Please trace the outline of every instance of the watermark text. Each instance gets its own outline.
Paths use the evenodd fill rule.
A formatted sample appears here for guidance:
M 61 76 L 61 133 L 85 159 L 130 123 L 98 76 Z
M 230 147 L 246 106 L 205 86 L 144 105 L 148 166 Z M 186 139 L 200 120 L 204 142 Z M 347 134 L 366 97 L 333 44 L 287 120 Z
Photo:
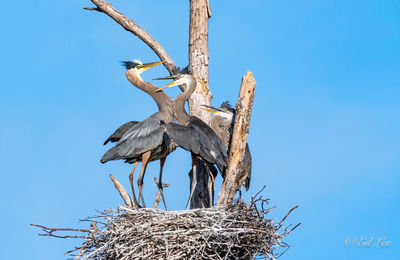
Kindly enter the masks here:
M 381 236 L 373 237 L 375 236 L 370 237 L 362 236 L 360 237 L 350 237 L 346 238 L 345 243 L 346 247 L 367 247 L 384 248 L 388 248 L 392 245 L 392 241 L 386 238 L 386 236 Z

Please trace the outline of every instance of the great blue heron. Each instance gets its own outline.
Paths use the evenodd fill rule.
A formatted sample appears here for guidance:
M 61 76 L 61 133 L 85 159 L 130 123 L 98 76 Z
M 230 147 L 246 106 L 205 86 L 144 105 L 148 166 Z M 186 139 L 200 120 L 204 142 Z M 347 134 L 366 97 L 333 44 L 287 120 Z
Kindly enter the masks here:
M 220 108 L 215 107 L 206 105 L 201 105 L 205 108 L 201 108 L 214 114 L 211 120 L 210 126 L 222 140 L 229 154 L 233 128 L 233 125 L 236 111 L 230 105 L 228 101 L 222 103 Z M 242 162 L 240 165 L 239 173 L 236 181 L 239 185 L 243 185 L 248 192 L 250 184 L 251 179 L 252 159 L 249 146 L 246 142 L 245 154 Z
M 173 100 L 163 92 L 157 92 L 157 87 L 150 83 L 143 81 L 140 74 L 146 70 L 164 62 L 162 61 L 143 64 L 139 60 L 122 62 L 126 69 L 126 77 L 136 87 L 150 95 L 158 105 L 159 111 L 142 121 L 138 122 L 132 121 L 125 124 L 118 128 L 106 141 L 117 141 L 116 145 L 107 151 L 101 158 L 101 162 L 105 163 L 111 160 L 117 160 L 122 159 L 129 163 L 136 163 L 141 161 L 142 165 L 139 177 L 137 182 L 139 189 L 139 201 L 141 198 L 144 208 L 145 204 L 142 190 L 143 184 L 143 179 L 148 162 L 153 161 L 160 160 L 160 164 L 159 183 L 162 184 L 162 171 L 167 155 L 176 149 L 176 145 L 164 139 L 164 134 L 165 128 L 159 124 L 160 120 L 167 122 L 173 122 L 174 118 L 173 105 Z M 134 169 L 130 175 L 131 183 Z M 162 191 L 162 186 L 158 184 L 158 188 Z M 166 207 L 165 200 L 161 192 L 165 207 Z
M 186 208 L 187 208 L 197 184 L 197 156 L 205 160 L 209 164 L 216 164 L 218 168 L 222 171 L 223 167 L 227 166 L 227 154 L 226 149 L 220 138 L 217 135 L 208 125 L 196 116 L 189 116 L 185 110 L 185 106 L 184 105 L 196 88 L 197 82 L 195 77 L 189 74 L 182 74 L 180 73 L 169 77 L 157 78 L 160 79 L 173 79 L 174 81 L 156 90 L 160 91 L 164 88 L 181 85 L 187 85 L 184 91 L 176 97 L 174 107 L 175 117 L 180 125 L 170 122 L 160 122 L 161 124 L 165 123 L 166 133 L 172 141 L 182 148 L 191 152 L 192 158 L 192 166 L 193 172 L 191 189 L 189 199 Z M 209 185 L 210 201 L 210 207 L 212 207 L 212 193 L 211 188 Z M 205 165 L 208 170 L 210 165 Z M 213 175 L 210 171 L 210 175 L 213 179 Z

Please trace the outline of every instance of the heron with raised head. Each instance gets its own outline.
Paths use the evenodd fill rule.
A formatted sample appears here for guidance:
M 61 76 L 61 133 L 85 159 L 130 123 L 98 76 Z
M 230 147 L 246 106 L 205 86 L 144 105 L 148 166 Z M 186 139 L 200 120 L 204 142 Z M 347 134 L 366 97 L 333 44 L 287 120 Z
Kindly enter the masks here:
M 128 163 L 136 163 L 130 175 L 131 184 L 133 190 L 133 173 L 138 162 L 142 162 L 141 168 L 137 183 L 139 190 L 139 200 L 141 199 L 143 207 L 145 207 L 145 203 L 142 191 L 143 187 L 143 180 L 148 162 L 160 160 L 159 184 L 157 189 L 160 189 L 165 208 L 167 208 L 162 190 L 162 172 L 167 155 L 176 149 L 176 145 L 164 137 L 165 128 L 158 123 L 161 121 L 168 123 L 173 122 L 174 118 L 173 105 L 173 100 L 162 91 L 156 91 L 158 88 L 152 84 L 144 81 L 141 77 L 141 73 L 152 67 L 163 63 L 163 61 L 144 64 L 137 60 L 129 61 L 122 62 L 126 69 L 126 77 L 132 84 L 152 97 L 158 106 L 159 111 L 153 114 L 149 117 L 140 122 L 132 121 L 121 126 L 106 140 L 105 144 L 110 141 L 116 142 L 115 146 L 108 150 L 101 158 L 101 163 L 105 163 L 112 160 L 124 160 Z
M 197 82 L 195 77 L 186 73 L 179 73 L 175 75 L 167 77 L 157 78 L 157 80 L 164 79 L 172 79 L 174 81 L 158 89 L 157 92 L 169 87 L 183 85 L 186 89 L 175 98 L 174 109 L 175 117 L 178 123 L 161 121 L 160 124 L 165 126 L 167 136 L 180 147 L 191 152 L 192 158 L 192 180 L 190 193 L 186 208 L 187 208 L 197 184 L 197 163 L 198 157 L 202 158 L 207 164 L 216 164 L 221 171 L 227 166 L 227 152 L 224 144 L 215 132 L 204 122 L 196 116 L 189 116 L 185 110 L 185 103 L 189 98 L 196 88 Z M 210 203 L 209 207 L 213 206 L 212 198 L 213 196 L 211 186 L 209 186 Z M 209 171 L 210 177 L 212 178 L 215 176 Z M 206 169 L 210 169 L 209 165 L 206 165 Z
M 231 140 L 232 139 L 233 125 L 236 112 L 231 106 L 228 101 L 222 103 L 220 107 L 215 107 L 206 105 L 202 105 L 201 109 L 210 112 L 214 114 L 211 120 L 210 125 L 211 127 L 224 143 L 229 155 Z M 237 177 L 236 182 L 239 186 L 243 186 L 247 192 L 250 186 L 251 177 L 252 159 L 249 147 L 250 146 L 246 143 L 245 151 L 242 163 L 240 165 L 239 173 Z M 240 187 L 239 190 L 240 193 Z

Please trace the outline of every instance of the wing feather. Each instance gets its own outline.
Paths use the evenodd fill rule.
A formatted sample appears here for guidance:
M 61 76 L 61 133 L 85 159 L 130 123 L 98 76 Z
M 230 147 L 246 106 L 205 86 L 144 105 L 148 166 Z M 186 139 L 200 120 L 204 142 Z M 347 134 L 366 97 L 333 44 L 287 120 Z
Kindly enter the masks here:
M 113 142 L 118 142 L 122 137 L 130 128 L 139 123 L 138 121 L 130 121 L 122 125 L 109 137 L 108 138 L 104 143 L 105 146 L 108 142 L 110 142 L 115 143 Z
M 167 126 L 167 133 L 170 139 L 173 141 L 179 146 L 186 150 L 194 153 L 195 154 L 199 154 L 200 152 L 200 139 L 195 129 L 189 126 L 184 126 L 173 123 L 168 123 Z
M 107 151 L 102 157 L 101 162 L 104 163 L 110 160 L 127 159 L 133 158 L 139 156 L 144 153 L 152 150 L 163 143 L 163 137 L 165 130 L 165 128 L 159 124 L 159 119 L 157 114 L 153 114 L 152 116 L 132 126 L 121 138 L 116 145 Z
M 191 117 L 189 125 L 187 126 L 178 125 L 173 123 L 167 123 L 167 134 L 176 144 L 184 149 L 189 151 L 199 156 L 208 162 L 212 164 L 216 164 L 221 170 L 222 167 L 227 165 L 227 155 L 226 148 L 220 139 L 210 127 L 201 120 L 196 117 Z
M 212 163 L 216 163 L 220 170 L 224 167 L 222 166 L 227 166 L 228 161 L 228 157 L 226 147 L 216 133 L 205 123 L 197 117 L 191 117 L 190 121 L 190 125 L 194 128 L 200 137 L 202 144 L 201 148 L 203 149 L 203 156 L 207 157 L 211 155 L 212 159 L 207 160 L 207 158 L 203 158 Z

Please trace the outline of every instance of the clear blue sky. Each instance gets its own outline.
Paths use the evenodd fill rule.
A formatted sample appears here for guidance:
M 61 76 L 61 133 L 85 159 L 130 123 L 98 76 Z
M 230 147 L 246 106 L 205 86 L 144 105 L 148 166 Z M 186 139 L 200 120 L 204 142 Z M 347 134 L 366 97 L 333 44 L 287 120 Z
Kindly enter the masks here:
M 270 215 L 278 220 L 294 205 L 300 206 L 287 220 L 288 224 L 303 223 L 286 241 L 293 246 L 281 259 L 394 259 L 400 253 L 400 206 L 400 7 L 397 0 L 277 1 L 267 0 L 235 1 L 211 0 L 213 16 L 210 22 L 210 81 L 216 106 L 225 100 L 236 101 L 241 76 L 251 69 L 257 81 L 257 86 L 249 142 L 253 156 L 253 176 L 251 188 L 246 198 L 255 193 L 265 184 L 267 188 L 264 194 L 278 208 Z M 0 193 L 2 213 L 1 259 L 65 259 L 64 253 L 79 242 L 37 237 L 38 230 L 30 227 L 30 223 L 61 227 L 87 227 L 77 219 L 97 214 L 95 210 L 117 207 L 121 200 L 107 176 L 111 173 L 127 186 L 130 166 L 116 161 L 101 166 L 99 159 L 106 150 L 101 144 L 115 128 L 126 121 L 144 119 L 156 110 L 154 102 L 127 82 L 119 61 L 136 58 L 146 61 L 158 60 L 149 48 L 103 14 L 85 11 L 81 7 L 91 6 L 90 1 L 5 1 L 0 19 L 2 38 L 1 42 L 0 149 L 2 183 Z M 188 1 L 138 1 L 114 0 L 113 5 L 149 31 L 166 49 L 179 66 L 187 65 L 188 19 Z M 189 154 L 179 151 L 171 155 L 165 165 L 165 182 L 172 184 L 164 193 L 171 209 L 183 209 L 188 193 Z M 377 238 L 383 236 L 392 241 L 391 248 L 346 248 L 345 239 L 362 236 Z M 152 177 L 157 174 L 158 163 L 151 163 L 145 179 L 145 197 L 150 205 L 155 193 Z M 168 73 L 160 66 L 145 73 L 143 77 L 148 80 Z M 179 90 L 170 90 L 167 94 L 176 95 Z

